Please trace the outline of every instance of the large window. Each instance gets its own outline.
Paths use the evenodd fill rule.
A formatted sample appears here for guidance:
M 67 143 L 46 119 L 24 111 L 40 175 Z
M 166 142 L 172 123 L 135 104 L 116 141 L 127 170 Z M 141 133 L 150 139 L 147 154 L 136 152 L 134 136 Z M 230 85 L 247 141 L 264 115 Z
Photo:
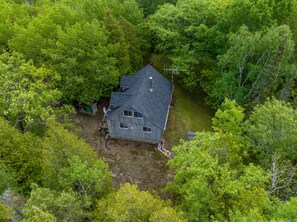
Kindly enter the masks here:
M 143 118 L 142 114 L 138 112 L 134 112 L 134 117 L 141 119 Z
M 147 127 L 143 127 L 143 131 L 147 133 L 151 133 L 151 128 Z
M 120 128 L 124 129 L 128 129 L 128 124 L 126 123 L 120 123 Z
M 132 111 L 125 110 L 124 112 L 124 116 L 132 117 L 133 115 Z

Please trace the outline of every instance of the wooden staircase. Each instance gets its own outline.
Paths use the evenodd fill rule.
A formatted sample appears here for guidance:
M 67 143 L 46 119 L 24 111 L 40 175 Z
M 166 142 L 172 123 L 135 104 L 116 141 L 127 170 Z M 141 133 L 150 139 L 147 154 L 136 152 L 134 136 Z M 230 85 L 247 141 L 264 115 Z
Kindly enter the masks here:
M 172 152 L 171 152 L 165 148 L 165 141 L 163 138 L 160 143 L 158 145 L 158 150 L 162 153 L 169 158 L 172 156 Z

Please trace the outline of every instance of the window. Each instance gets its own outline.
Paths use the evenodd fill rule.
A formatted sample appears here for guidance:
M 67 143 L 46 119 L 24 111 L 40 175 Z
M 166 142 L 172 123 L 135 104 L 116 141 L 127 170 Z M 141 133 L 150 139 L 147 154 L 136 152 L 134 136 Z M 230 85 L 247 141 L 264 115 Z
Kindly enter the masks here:
M 143 131 L 147 133 L 151 133 L 151 128 L 147 127 L 143 127 Z
M 132 116 L 132 111 L 125 110 L 124 112 L 124 116 L 132 117 L 133 115 Z
M 128 124 L 124 123 L 120 123 L 120 128 L 124 129 L 128 129 Z
M 142 114 L 138 112 L 134 112 L 134 117 L 141 119 L 143 118 Z

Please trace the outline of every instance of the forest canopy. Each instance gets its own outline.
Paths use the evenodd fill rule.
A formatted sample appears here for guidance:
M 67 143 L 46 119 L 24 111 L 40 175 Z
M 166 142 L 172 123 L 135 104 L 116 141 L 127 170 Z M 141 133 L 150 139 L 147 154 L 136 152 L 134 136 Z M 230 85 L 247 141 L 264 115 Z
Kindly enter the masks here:
M 45 221 L 173 221 L 296 221 L 297 203 L 296 151 L 297 137 L 297 67 L 296 63 L 297 23 L 297 0 L 59 0 L 0 0 L 0 221 L 22 221 L 26 222 Z M 73 116 L 75 112 L 74 105 L 87 105 L 108 99 L 112 91 L 118 89 L 120 77 L 131 74 L 150 62 L 162 72 L 164 65 L 178 71 L 164 77 L 171 78 L 192 96 L 197 92 L 204 96 L 206 103 L 216 111 L 212 120 L 212 131 L 197 132 L 195 137 L 172 148 L 174 155 L 168 162 L 172 179 L 166 186 L 161 199 L 155 191 L 149 192 L 127 183 L 115 188 L 113 184 L 112 173 L 106 160 L 83 139 Z M 17 208 L 11 204 L 15 198 L 21 202 Z
M 112 89 L 117 86 L 120 75 L 129 74 L 142 66 L 143 57 L 147 43 L 144 38 L 143 27 L 143 15 L 137 4 L 133 1 L 120 1 L 116 0 L 108 1 L 101 0 L 71 1 L 37 1 L 31 4 L 19 4 L 12 1 L 1 0 L 0 8 L 3 19 L 0 20 L 1 33 L 0 40 L 0 49 L 21 53 L 25 60 L 32 60 L 36 68 L 45 67 L 59 74 L 60 80 L 57 87 L 62 93 L 62 98 L 71 103 L 76 102 L 89 104 L 109 95 Z
M 186 88 L 193 89 L 200 84 L 207 93 L 207 102 L 216 108 L 223 102 L 225 97 L 236 100 L 239 104 L 251 107 L 256 104 L 264 102 L 266 98 L 274 96 L 279 99 L 294 102 L 296 107 L 296 55 L 295 46 L 297 38 L 296 32 L 297 28 L 295 20 L 296 14 L 296 0 L 277 1 L 255 0 L 250 1 L 242 0 L 229 0 L 225 1 L 202 0 L 198 1 L 190 0 L 179 0 L 176 5 L 166 4 L 160 7 L 155 14 L 151 15 L 148 21 L 154 43 L 154 52 L 165 55 L 171 60 L 173 67 L 178 67 L 182 70 L 179 74 L 180 83 Z

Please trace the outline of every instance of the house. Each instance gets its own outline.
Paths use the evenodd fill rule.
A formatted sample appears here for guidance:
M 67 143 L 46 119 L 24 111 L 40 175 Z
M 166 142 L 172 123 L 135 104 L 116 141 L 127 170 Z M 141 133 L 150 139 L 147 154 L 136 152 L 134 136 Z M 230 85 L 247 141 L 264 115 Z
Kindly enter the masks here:
M 122 76 L 120 83 L 120 88 L 118 92 L 113 92 L 110 101 L 110 105 L 102 120 L 107 122 L 109 133 L 112 138 L 121 138 L 158 144 L 162 138 L 163 132 L 166 128 L 172 96 L 173 86 L 172 82 L 168 80 L 157 71 L 150 65 L 148 65 L 131 76 Z

